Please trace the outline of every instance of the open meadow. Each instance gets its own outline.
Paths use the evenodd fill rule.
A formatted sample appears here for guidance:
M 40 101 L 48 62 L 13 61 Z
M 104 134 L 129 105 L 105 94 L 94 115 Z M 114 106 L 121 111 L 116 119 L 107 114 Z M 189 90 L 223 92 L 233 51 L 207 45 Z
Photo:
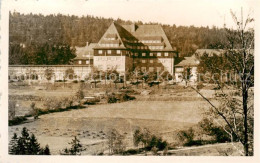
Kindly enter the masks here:
M 204 101 L 194 92 L 189 89 L 157 88 L 136 89 L 134 94 L 136 100 L 110 104 L 101 101 L 94 105 L 83 105 L 83 108 L 61 112 L 52 113 L 41 115 L 35 121 L 32 116 L 24 123 L 9 127 L 9 140 L 14 133 L 20 134 L 23 127 L 26 127 L 30 133 L 34 133 L 41 145 L 49 145 L 52 154 L 59 154 L 62 149 L 69 147 L 69 143 L 74 136 L 78 137 L 83 146 L 86 150 L 81 154 L 92 154 L 107 153 L 107 146 L 108 134 L 112 129 L 116 129 L 120 133 L 124 135 L 126 139 L 127 149 L 134 148 L 133 139 L 133 134 L 136 129 L 147 129 L 152 133 L 165 140 L 173 146 L 178 148 L 178 131 L 187 129 L 190 127 L 196 127 L 197 123 L 204 117 L 205 110 L 210 106 Z M 37 107 L 44 107 L 44 100 L 40 99 L 51 98 L 63 98 L 74 95 L 80 87 L 80 83 L 74 83 L 69 86 L 57 88 L 54 90 L 49 90 L 42 86 L 18 86 L 9 84 L 9 98 L 14 100 L 15 98 L 17 103 L 16 112 L 19 115 L 24 115 L 31 112 L 30 103 L 34 101 Z M 103 88 L 95 88 L 85 87 L 83 89 L 85 96 L 96 95 L 98 92 L 107 91 Z M 211 90 L 202 90 L 210 96 Z M 149 94 L 141 93 L 149 89 Z M 110 88 L 109 92 L 117 90 Z M 215 151 L 214 155 L 220 154 Z M 30 97 L 29 101 L 26 97 Z

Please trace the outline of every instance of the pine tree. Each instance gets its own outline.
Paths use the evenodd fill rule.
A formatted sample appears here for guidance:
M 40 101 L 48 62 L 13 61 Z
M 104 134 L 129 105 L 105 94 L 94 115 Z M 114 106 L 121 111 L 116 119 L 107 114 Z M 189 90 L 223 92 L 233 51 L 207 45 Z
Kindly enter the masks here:
M 73 140 L 72 138 L 72 142 L 68 143 L 69 145 L 70 143 L 71 147 L 70 149 L 67 148 L 63 149 L 63 151 L 59 154 L 64 155 L 78 155 L 82 154 L 79 152 L 83 151 L 82 145 L 80 143 L 79 139 L 75 136 Z
M 17 154 L 18 139 L 17 135 L 15 132 L 9 144 L 10 145 L 9 149 L 9 153 L 12 154 Z
M 41 148 L 39 154 L 42 155 L 50 155 L 50 152 L 48 144 L 47 146 L 46 144 L 45 148 Z
M 39 143 L 38 143 L 36 138 L 34 134 L 32 134 L 30 138 L 30 141 L 28 145 L 28 154 L 33 155 L 37 155 L 40 151 L 40 147 Z
M 40 144 L 38 143 L 36 138 L 34 134 L 33 134 L 30 136 L 27 129 L 24 127 L 21 133 L 21 135 L 19 138 L 15 132 L 9 144 L 10 145 L 9 152 L 10 154 L 21 155 L 50 155 L 49 145 L 46 145 L 45 148 L 40 148 Z

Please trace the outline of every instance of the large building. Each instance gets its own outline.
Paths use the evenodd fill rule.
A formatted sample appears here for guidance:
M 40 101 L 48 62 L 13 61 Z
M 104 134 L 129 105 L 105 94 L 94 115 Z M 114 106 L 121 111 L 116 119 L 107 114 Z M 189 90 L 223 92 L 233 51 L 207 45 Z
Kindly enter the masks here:
M 134 24 L 128 25 L 120 25 L 113 22 L 107 30 L 94 48 L 94 67 L 101 70 L 117 69 L 118 72 L 122 72 L 131 71 L 137 69 L 144 71 L 167 71 L 173 75 L 174 73 L 174 59 L 177 55 L 177 51 L 174 51 L 164 31 L 160 25 L 138 25 Z

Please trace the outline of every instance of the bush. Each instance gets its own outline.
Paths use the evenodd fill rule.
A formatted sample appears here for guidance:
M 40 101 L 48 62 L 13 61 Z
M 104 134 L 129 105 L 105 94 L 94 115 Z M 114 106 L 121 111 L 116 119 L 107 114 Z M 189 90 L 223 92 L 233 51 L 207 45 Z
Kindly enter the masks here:
M 197 84 L 196 88 L 198 89 L 202 89 L 204 86 L 202 82 L 201 82 Z
M 194 130 L 191 128 L 187 129 L 189 130 L 183 130 L 179 131 L 177 135 L 178 135 L 180 141 L 182 141 L 185 146 L 189 146 L 193 145 L 194 139 L 195 133 L 194 135 Z
M 8 103 L 8 116 L 9 120 L 13 120 L 15 117 L 16 102 L 17 101 L 13 101 L 9 100 Z
M 28 119 L 24 116 L 18 116 L 20 117 L 16 117 L 11 120 L 8 121 L 8 125 L 11 126 L 20 124 Z
M 124 150 L 123 155 L 135 155 L 140 153 L 144 150 L 140 149 L 130 149 L 125 151 Z
M 118 100 L 113 93 L 112 95 L 108 95 L 107 98 L 107 103 L 116 103 Z
M 226 142 L 227 142 L 231 141 L 230 137 L 225 130 L 221 127 L 217 126 L 211 121 L 207 118 L 204 118 L 203 120 L 199 122 L 199 126 L 203 129 L 204 133 L 210 136 L 213 136 L 214 137 L 214 141 L 221 143 Z M 236 139 L 235 134 L 233 137 L 235 141 Z
M 123 154 L 125 150 L 126 146 L 124 140 L 125 142 L 125 136 L 121 134 L 115 129 L 114 129 L 110 131 L 108 135 L 108 141 L 109 153 L 112 154 Z
M 159 150 L 163 150 L 167 148 L 168 147 L 168 143 L 160 138 L 156 136 L 151 134 L 149 131 L 150 130 L 145 129 L 144 133 L 139 130 L 135 130 L 133 137 L 134 137 L 134 145 L 138 147 L 141 142 L 143 144 L 145 149 L 149 151 L 151 151 L 153 149 L 157 151 Z

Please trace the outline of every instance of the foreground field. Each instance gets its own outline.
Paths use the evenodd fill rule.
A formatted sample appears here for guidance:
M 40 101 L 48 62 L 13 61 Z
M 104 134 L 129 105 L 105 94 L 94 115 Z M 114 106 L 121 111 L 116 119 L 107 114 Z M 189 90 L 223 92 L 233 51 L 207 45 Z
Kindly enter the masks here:
M 100 149 L 100 145 L 105 148 L 107 144 L 104 144 L 108 131 L 114 128 L 125 134 L 129 140 L 129 145 L 131 146 L 133 131 L 138 128 L 148 128 L 151 132 L 159 134 L 164 139 L 170 142 L 176 141 L 175 135 L 178 130 L 187 128 L 195 124 L 202 119 L 203 111 L 199 106 L 206 103 L 202 101 L 196 102 L 182 102 L 178 101 L 172 102 L 150 101 L 132 101 L 130 102 L 90 106 L 85 109 L 76 110 L 45 115 L 40 116 L 40 119 L 30 123 L 26 123 L 18 126 L 9 127 L 9 137 L 15 132 L 19 133 L 23 127 L 27 127 L 30 131 L 36 135 L 41 144 L 49 144 L 52 153 L 57 154 L 62 149 L 68 145 L 67 143 L 71 140 L 72 136 L 77 135 L 85 146 L 95 146 L 96 150 L 89 149 L 89 154 L 94 154 L 101 151 L 95 151 Z
M 101 153 L 107 154 L 108 150 L 108 133 L 114 128 L 126 137 L 127 149 L 134 148 L 133 141 L 133 134 L 136 129 L 147 129 L 152 133 L 160 137 L 168 142 L 174 147 L 178 147 L 179 140 L 177 135 L 178 131 L 187 129 L 190 127 L 196 127 L 197 123 L 204 117 L 205 110 L 209 109 L 209 105 L 204 101 L 194 92 L 188 89 L 166 89 L 150 88 L 151 93 L 144 95 L 139 93 L 135 95 L 136 100 L 132 101 L 111 104 L 103 103 L 86 106 L 82 109 L 54 113 L 42 115 L 36 120 L 31 119 L 26 123 L 9 127 L 9 140 L 15 132 L 19 134 L 24 126 L 28 128 L 30 132 L 35 134 L 39 142 L 43 146 L 48 144 L 50 148 L 51 154 L 59 154 L 62 149 L 71 146 L 68 144 L 74 136 L 77 136 L 86 150 L 81 155 L 95 155 Z M 36 103 L 37 107 L 43 107 L 42 101 L 36 99 L 47 98 L 64 98 L 75 94 L 79 87 L 79 84 L 75 84 L 69 87 L 61 87 L 55 90 L 47 90 L 40 87 L 33 86 L 18 87 L 13 85 L 9 91 L 10 98 L 15 98 L 19 105 L 16 109 L 17 114 L 24 115 L 30 112 L 30 104 L 32 100 L 26 100 L 27 96 L 32 96 Z M 230 146 L 224 145 L 219 148 L 214 148 L 207 151 L 201 149 L 197 152 L 186 150 L 184 152 L 172 151 L 171 155 L 224 155 L 216 149 L 222 149 L 226 150 Z M 89 96 L 106 90 L 102 88 L 92 89 L 88 88 L 83 90 L 85 91 L 85 95 Z M 209 98 L 212 94 L 212 90 L 201 90 Z M 148 90 L 146 89 L 137 89 L 140 92 Z

